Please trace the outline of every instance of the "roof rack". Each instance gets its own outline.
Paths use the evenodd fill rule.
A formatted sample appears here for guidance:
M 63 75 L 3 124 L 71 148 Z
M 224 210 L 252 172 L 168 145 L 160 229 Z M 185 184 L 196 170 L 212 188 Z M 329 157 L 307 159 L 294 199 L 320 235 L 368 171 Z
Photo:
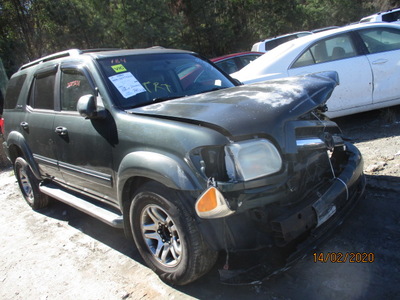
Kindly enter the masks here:
M 104 51 L 112 51 L 121 50 L 121 48 L 95 48 L 91 49 L 79 50 L 83 53 L 99 52 Z
M 21 70 L 25 69 L 38 64 L 49 61 L 64 57 L 71 56 L 77 56 L 82 54 L 85 53 L 93 52 L 106 51 L 119 50 L 116 48 L 100 48 L 96 49 L 86 49 L 88 50 L 72 49 L 55 53 L 41 58 L 28 63 L 21 66 L 20 69 Z
M 30 67 L 34 65 L 48 61 L 54 60 L 60 58 L 70 56 L 74 56 L 78 55 L 82 53 L 82 51 L 77 49 L 71 49 L 64 51 L 55 53 L 41 58 L 33 61 L 24 65 L 20 67 L 20 70 L 22 70 Z

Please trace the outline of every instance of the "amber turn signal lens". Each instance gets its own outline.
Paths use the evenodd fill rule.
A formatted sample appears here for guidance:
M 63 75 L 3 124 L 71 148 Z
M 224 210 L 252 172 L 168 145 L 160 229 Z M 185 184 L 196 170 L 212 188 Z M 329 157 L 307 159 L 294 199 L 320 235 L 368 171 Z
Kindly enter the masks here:
M 196 202 L 195 207 L 197 213 L 199 217 L 208 219 L 225 217 L 230 215 L 234 213 L 230 208 L 226 200 L 222 194 L 217 188 L 213 187 L 209 187 L 206 191 L 202 193 Z
M 210 188 L 204 193 L 197 203 L 197 211 L 202 212 L 206 212 L 211 211 L 217 207 L 217 202 L 216 189 L 214 188 Z

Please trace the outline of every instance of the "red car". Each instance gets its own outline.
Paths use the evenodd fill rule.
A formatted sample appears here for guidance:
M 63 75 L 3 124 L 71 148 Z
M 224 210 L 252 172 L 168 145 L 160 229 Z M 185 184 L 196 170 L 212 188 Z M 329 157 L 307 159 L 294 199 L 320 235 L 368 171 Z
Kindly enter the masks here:
M 257 52 L 252 51 L 248 52 L 243 52 L 231 54 L 210 59 L 213 62 L 221 69 L 226 72 L 226 73 L 231 74 L 241 69 L 252 61 L 254 60 L 263 54 L 265 54 L 261 52 Z

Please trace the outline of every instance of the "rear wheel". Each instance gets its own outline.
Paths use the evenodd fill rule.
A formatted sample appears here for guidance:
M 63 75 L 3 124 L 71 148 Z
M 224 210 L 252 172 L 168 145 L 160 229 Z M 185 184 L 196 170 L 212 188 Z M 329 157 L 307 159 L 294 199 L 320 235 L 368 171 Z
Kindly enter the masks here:
M 21 191 L 27 203 L 34 209 L 38 209 L 43 208 L 47 206 L 49 201 L 47 196 L 40 192 L 39 187 L 39 182 L 33 174 L 29 165 L 22 157 L 18 157 L 14 164 L 14 172 L 18 182 Z
M 134 240 L 141 255 L 151 269 L 157 273 L 162 280 L 171 284 L 182 285 L 189 283 L 197 279 L 210 270 L 215 263 L 217 256 L 217 252 L 210 249 L 201 236 L 193 219 L 180 202 L 179 193 L 168 189 L 157 183 L 151 182 L 144 185 L 135 195 L 132 201 L 130 209 L 130 223 Z

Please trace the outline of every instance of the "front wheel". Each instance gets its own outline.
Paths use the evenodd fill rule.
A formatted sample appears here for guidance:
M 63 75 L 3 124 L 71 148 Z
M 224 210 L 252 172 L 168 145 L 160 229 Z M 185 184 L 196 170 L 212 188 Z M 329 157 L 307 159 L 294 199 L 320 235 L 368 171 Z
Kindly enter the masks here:
M 29 165 L 22 157 L 18 157 L 14 164 L 14 172 L 18 182 L 21 191 L 24 198 L 29 205 L 34 209 L 38 209 L 43 208 L 47 206 L 49 201 L 48 196 L 40 192 L 39 187 L 39 182 L 36 178 L 31 170 Z
M 179 193 L 168 189 L 157 183 L 152 182 L 144 185 L 135 195 L 131 203 L 130 210 L 130 224 L 134 240 L 141 255 L 151 269 L 157 273 L 161 279 L 170 284 L 182 285 L 187 284 L 199 278 L 211 269 L 217 258 L 217 252 L 210 249 L 201 236 L 193 219 L 184 207 L 180 203 Z

